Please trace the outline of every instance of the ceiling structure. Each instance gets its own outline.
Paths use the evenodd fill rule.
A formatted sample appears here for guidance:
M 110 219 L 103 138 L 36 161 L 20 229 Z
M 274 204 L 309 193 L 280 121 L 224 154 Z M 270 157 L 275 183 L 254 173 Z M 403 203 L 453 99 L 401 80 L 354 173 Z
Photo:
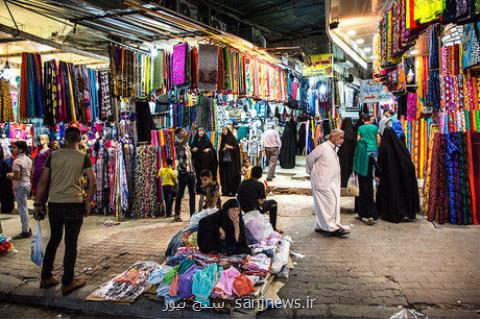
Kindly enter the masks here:
M 378 30 L 378 25 L 383 12 L 391 5 L 392 0 L 330 0 L 328 6 L 329 7 L 328 14 L 329 22 L 338 21 L 338 27 L 330 29 L 330 34 L 335 42 L 341 47 L 347 45 L 348 49 L 342 48 L 347 51 L 352 50 L 349 55 L 355 58 L 356 62 L 360 64 L 364 67 L 375 58 L 373 44 L 373 39 Z
M 307 4 L 302 2 L 302 7 L 291 6 L 290 13 L 302 15 L 304 23 L 292 24 L 292 28 L 283 34 L 276 32 L 285 27 L 285 23 L 278 23 L 274 32 L 263 26 L 254 27 L 254 23 L 243 23 L 241 18 L 236 18 L 230 13 L 221 13 L 206 5 L 197 6 L 193 3 L 184 0 L 166 1 L 112 0 L 3 0 L 0 23 L 58 42 L 73 45 L 86 51 L 106 55 L 108 45 L 112 43 L 140 50 L 148 50 L 157 43 L 174 40 L 181 41 L 187 38 L 203 38 L 220 44 L 229 45 L 268 62 L 279 63 L 279 59 L 270 54 L 270 50 L 256 46 L 247 34 L 252 34 L 255 40 L 264 34 L 270 39 L 284 39 L 284 35 L 297 31 L 309 35 L 317 32 L 314 17 L 306 15 Z M 263 14 L 270 15 L 270 10 L 276 10 L 280 4 L 286 5 L 285 1 L 272 1 L 269 7 L 261 7 Z M 38 24 L 33 21 L 49 20 L 44 24 Z M 255 19 L 261 19 L 259 14 Z M 290 18 L 291 22 L 297 18 Z M 315 2 L 314 7 L 319 5 Z

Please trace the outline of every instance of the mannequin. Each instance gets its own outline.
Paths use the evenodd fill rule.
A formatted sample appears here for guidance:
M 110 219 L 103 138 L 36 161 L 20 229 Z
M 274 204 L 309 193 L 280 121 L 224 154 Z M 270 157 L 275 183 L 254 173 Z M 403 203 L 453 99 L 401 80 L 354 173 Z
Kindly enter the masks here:
M 38 183 L 45 163 L 52 151 L 49 146 L 49 135 L 39 135 L 39 144 L 40 144 L 38 153 L 34 160 L 33 166 L 32 183 L 32 192 L 35 193 L 36 189 Z

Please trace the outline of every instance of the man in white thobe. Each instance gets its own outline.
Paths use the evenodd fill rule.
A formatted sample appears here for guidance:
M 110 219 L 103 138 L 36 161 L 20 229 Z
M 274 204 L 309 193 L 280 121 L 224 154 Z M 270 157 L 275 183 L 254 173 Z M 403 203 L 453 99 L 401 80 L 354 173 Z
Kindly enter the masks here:
M 337 149 L 343 143 L 344 133 L 338 129 L 334 129 L 330 135 L 327 141 L 317 146 L 307 157 L 306 169 L 310 176 L 312 187 L 312 193 L 314 200 L 315 226 L 315 231 L 337 236 L 348 235 L 348 227 L 340 224 L 340 199 L 341 179 L 339 159 L 337 155 Z

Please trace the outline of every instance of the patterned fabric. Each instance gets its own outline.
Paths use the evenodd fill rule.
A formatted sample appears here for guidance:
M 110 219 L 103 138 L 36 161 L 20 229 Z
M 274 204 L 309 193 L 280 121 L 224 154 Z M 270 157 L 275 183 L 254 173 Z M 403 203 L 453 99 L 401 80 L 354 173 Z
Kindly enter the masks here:
M 0 122 L 4 123 L 5 122 L 13 122 L 14 120 L 14 116 L 12 100 L 11 98 L 9 84 L 7 80 L 0 80 Z
M 173 85 L 179 86 L 187 84 L 187 67 L 188 47 L 188 43 L 182 43 L 174 46 L 173 49 L 173 75 L 172 77 Z
M 183 145 L 181 145 L 179 141 L 175 142 L 175 147 L 177 158 L 177 169 L 179 173 L 191 173 L 194 171 L 193 167 L 192 156 L 191 152 L 190 147 L 187 143 Z

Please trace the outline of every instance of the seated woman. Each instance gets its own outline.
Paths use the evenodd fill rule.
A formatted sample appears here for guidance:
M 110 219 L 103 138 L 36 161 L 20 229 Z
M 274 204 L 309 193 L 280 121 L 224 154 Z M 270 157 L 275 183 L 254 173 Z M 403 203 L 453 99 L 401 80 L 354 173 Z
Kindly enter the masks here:
M 245 234 L 245 226 L 241 215 L 240 204 L 237 199 L 229 199 L 223 206 L 221 210 L 211 215 L 200 220 L 199 224 L 197 241 L 200 249 L 203 253 L 220 253 L 225 255 L 244 254 L 250 254 L 250 250 L 247 244 Z

